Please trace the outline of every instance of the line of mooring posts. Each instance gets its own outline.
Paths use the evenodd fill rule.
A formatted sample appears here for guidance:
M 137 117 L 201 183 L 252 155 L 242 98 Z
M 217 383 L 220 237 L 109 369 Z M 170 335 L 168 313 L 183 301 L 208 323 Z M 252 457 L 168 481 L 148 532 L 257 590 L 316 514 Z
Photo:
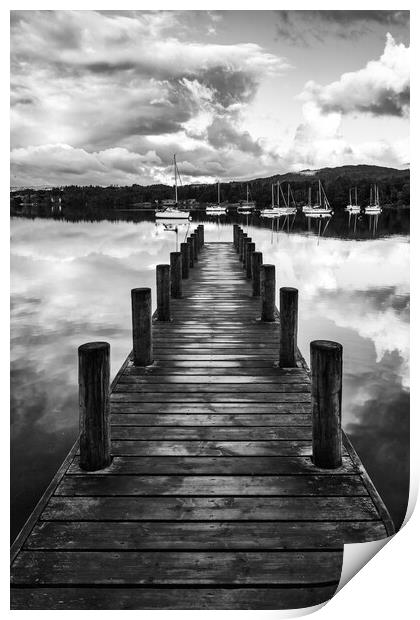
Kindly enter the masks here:
M 109 400 L 110 390 L 110 345 L 106 342 L 90 342 L 79 346 L 78 351 L 79 415 L 80 430 L 79 443 L 79 463 L 81 470 L 96 471 L 107 467 L 112 463 L 111 445 L 110 404 Z M 199 225 L 181 245 L 180 252 L 170 252 L 170 264 L 160 264 L 156 266 L 156 288 L 157 308 L 153 317 L 151 288 L 136 288 L 131 290 L 132 320 L 132 336 L 133 342 L 132 361 L 135 366 L 145 367 L 153 363 L 153 320 L 167 322 L 171 320 L 171 298 L 182 298 L 182 280 L 189 277 L 190 269 L 193 268 L 204 245 L 204 225 Z
M 341 422 L 342 400 L 342 345 L 333 341 L 317 340 L 310 343 L 312 399 L 312 416 L 313 464 L 320 468 L 339 468 L 342 463 L 342 435 Z M 253 297 L 261 297 L 261 310 L 260 321 L 265 322 L 275 322 L 277 313 L 275 302 L 276 283 L 275 266 L 263 263 L 263 254 L 255 249 L 255 244 L 238 224 L 233 224 L 233 243 L 246 272 L 247 278 L 251 279 Z M 280 338 L 279 351 L 279 368 L 292 368 L 297 366 L 298 352 L 297 342 L 298 326 L 298 289 L 290 287 L 281 287 L 279 292 L 280 296 L 279 321 Z

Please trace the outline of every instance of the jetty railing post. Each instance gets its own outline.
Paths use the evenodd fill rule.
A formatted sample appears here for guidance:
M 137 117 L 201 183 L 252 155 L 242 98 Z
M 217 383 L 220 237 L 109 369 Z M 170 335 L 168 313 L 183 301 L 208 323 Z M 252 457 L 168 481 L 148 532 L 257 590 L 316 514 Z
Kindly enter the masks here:
M 238 248 L 237 253 L 238 251 L 238 257 L 240 261 L 241 255 L 243 244 L 243 237 L 244 233 L 243 233 L 242 229 L 239 228 L 238 233 Z
M 253 296 L 260 296 L 260 268 L 262 264 L 263 257 L 261 252 L 256 252 L 254 251 L 251 255 L 251 260 L 252 282 L 252 292 Z
M 194 253 L 193 240 L 190 235 L 187 239 L 187 243 L 189 247 L 189 267 L 192 268 L 194 267 Z
M 109 413 L 110 355 L 110 345 L 105 342 L 92 342 L 81 345 L 78 350 L 79 414 L 80 436 L 79 444 L 80 448 L 79 464 L 82 469 L 90 471 L 102 469 L 110 465 L 112 460 L 111 451 L 111 439 Z
M 164 264 L 156 265 L 156 280 L 157 302 L 157 321 L 171 321 L 170 308 L 170 265 Z
M 246 272 L 247 258 L 249 252 L 249 248 L 252 242 L 252 239 L 249 237 L 247 237 L 245 241 L 245 243 L 243 255 L 243 268 Z
M 341 418 L 342 392 L 342 345 L 336 342 L 319 340 L 310 342 L 312 388 L 313 462 L 315 466 L 323 468 L 339 468 L 342 463 L 342 441 Z
M 151 297 L 151 288 L 137 288 L 131 290 L 132 310 L 133 353 L 133 359 L 134 365 L 143 366 L 153 364 L 152 322 L 152 315 L 151 308 L 152 304 Z
M 275 265 L 269 264 L 264 264 L 260 266 L 261 300 L 261 321 L 267 322 L 271 322 L 275 321 Z
M 190 250 L 189 246 L 187 242 L 184 242 L 180 244 L 180 245 L 182 268 L 182 278 L 186 280 L 189 276 L 190 258 L 189 254 Z
M 171 296 L 174 298 L 182 298 L 182 259 L 181 252 L 170 252 L 170 283 Z
M 247 247 L 246 262 L 245 266 L 246 268 L 246 275 L 247 279 L 251 279 L 252 275 L 252 265 L 251 261 L 253 252 L 254 254 L 255 248 L 255 242 L 250 242 L 252 243 L 248 243 Z
M 297 342 L 298 318 L 298 289 L 289 287 L 282 287 L 280 290 L 280 344 L 279 363 L 280 367 L 296 367 Z

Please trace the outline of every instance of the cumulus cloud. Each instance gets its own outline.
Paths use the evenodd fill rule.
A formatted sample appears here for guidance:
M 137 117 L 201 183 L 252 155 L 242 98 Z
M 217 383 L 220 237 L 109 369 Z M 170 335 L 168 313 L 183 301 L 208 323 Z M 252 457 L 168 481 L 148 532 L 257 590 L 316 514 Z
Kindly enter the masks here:
M 208 160 L 227 160 L 232 149 L 249 157 L 263 154 L 257 142 L 239 127 L 241 111 L 255 96 L 261 77 L 285 71 L 289 67 L 285 59 L 266 51 L 255 43 L 222 44 L 196 42 L 188 39 L 183 21 L 191 19 L 188 13 L 171 12 L 23 11 L 12 14 L 11 96 L 13 184 L 21 183 L 44 162 L 49 180 L 62 174 L 66 180 L 75 177 L 83 167 L 80 182 L 92 171 L 94 183 L 111 171 L 112 182 L 118 182 L 126 171 L 126 184 L 136 171 L 142 173 L 139 156 L 153 150 L 162 161 L 156 179 L 160 181 L 165 168 L 164 157 L 170 160 L 173 152 L 180 149 L 178 138 L 190 145 L 182 151 L 192 168 L 196 165 L 198 152 L 206 153 Z M 111 170 L 109 152 L 113 149 L 124 149 L 133 153 L 115 164 Z M 155 170 L 149 165 L 148 174 L 142 174 L 136 181 L 145 183 Z M 98 153 L 107 153 L 107 165 Z M 48 166 L 48 154 L 54 158 L 58 158 Z M 209 16 L 207 22 L 218 23 L 214 16 Z M 223 134 L 228 140 L 224 146 L 220 140 Z M 67 163 L 61 160 L 67 155 Z
M 408 116 L 410 91 L 409 60 L 409 49 L 403 44 L 397 44 L 392 36 L 388 33 L 384 52 L 379 60 L 370 61 L 363 69 L 353 72 L 344 73 L 339 80 L 325 86 L 321 86 L 313 82 L 308 82 L 302 95 L 303 99 L 315 102 L 323 112 L 341 112 L 345 114 L 355 112 L 369 113 L 376 116 L 386 115 L 397 116 Z
M 326 37 L 334 37 L 353 40 L 372 32 L 374 28 L 380 26 L 388 28 L 393 27 L 400 27 L 408 29 L 409 23 L 409 11 L 371 10 L 321 10 L 295 11 L 281 10 L 276 12 L 277 16 L 276 30 L 278 39 L 297 45 L 310 45 L 316 43 L 324 43 Z

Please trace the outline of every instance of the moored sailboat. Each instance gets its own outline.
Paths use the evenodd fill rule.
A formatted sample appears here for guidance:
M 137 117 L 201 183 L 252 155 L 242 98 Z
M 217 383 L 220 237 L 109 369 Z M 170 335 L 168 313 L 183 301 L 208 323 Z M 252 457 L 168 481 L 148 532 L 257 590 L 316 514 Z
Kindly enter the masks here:
M 361 207 L 360 209 L 360 205 L 357 204 L 357 186 L 353 188 L 350 187 L 349 192 L 349 204 L 347 205 L 345 209 L 347 212 L 356 214 L 360 213 Z M 354 189 L 354 202 L 353 204 L 352 195 L 352 189 Z
M 370 201 L 369 205 L 365 207 L 364 212 L 369 215 L 378 215 L 382 212 L 382 208 L 380 207 L 379 198 L 379 193 L 378 186 L 379 185 L 375 184 L 370 186 Z
M 190 219 L 190 212 L 181 210 L 178 207 L 178 190 L 177 181 L 178 179 L 182 183 L 179 173 L 176 161 L 176 157 L 175 153 L 173 157 L 174 173 L 174 179 L 175 183 L 174 187 L 175 191 L 175 196 L 174 207 L 170 206 L 159 210 L 155 212 L 155 219 Z
M 252 212 L 255 208 L 255 201 L 251 200 L 249 200 L 249 196 L 250 192 L 249 193 L 248 183 L 247 185 L 247 197 L 246 201 L 241 203 L 241 205 L 237 207 L 237 212 L 240 213 L 248 213 Z
M 226 213 L 226 208 L 221 206 L 220 201 L 220 181 L 218 181 L 218 200 L 217 204 L 212 204 L 206 208 L 206 214 L 211 215 L 221 215 Z
M 303 211 L 306 217 L 313 218 L 329 218 L 333 215 L 333 211 L 327 197 L 324 189 L 319 179 L 318 184 L 317 201 L 312 207 L 306 206 Z

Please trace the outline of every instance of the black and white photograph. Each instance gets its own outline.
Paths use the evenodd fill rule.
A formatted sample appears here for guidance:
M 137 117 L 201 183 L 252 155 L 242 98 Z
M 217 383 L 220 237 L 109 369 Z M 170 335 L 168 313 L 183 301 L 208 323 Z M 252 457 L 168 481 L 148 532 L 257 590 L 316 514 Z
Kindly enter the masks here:
M 345 546 L 395 538 L 410 514 L 410 200 L 410 10 L 258 9 L 142 9 L 12 9 L 10 13 L 10 368 L 11 610 L 317 610 L 341 589 Z

